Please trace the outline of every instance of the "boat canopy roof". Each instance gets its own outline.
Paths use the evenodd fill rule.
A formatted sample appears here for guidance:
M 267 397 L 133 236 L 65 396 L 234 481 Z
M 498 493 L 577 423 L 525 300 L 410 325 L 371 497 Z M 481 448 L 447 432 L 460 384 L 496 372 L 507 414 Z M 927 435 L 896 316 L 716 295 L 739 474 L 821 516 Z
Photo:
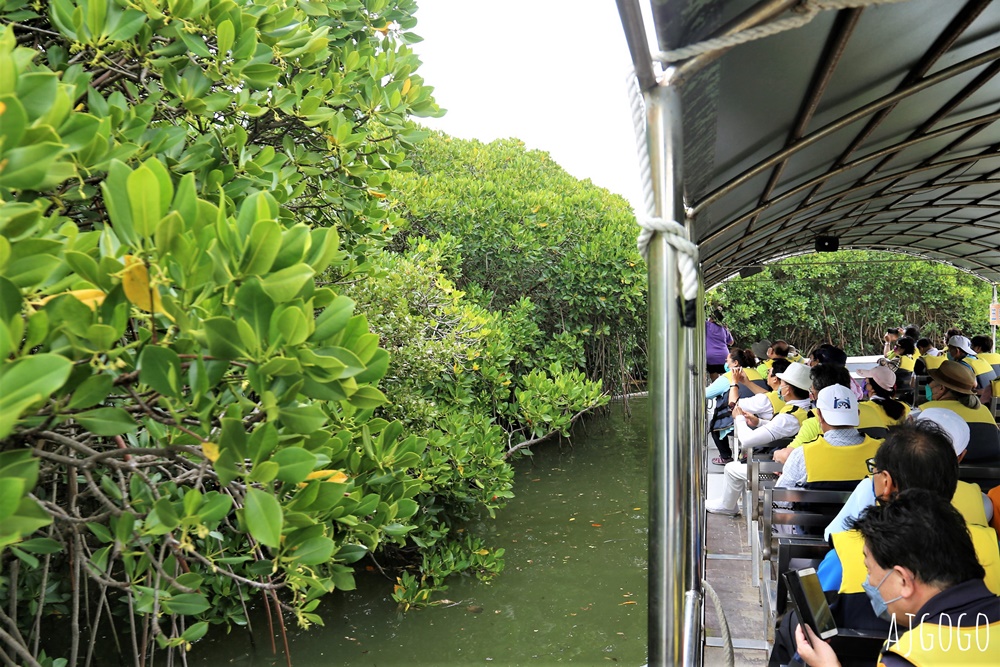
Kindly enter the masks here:
M 705 285 L 713 286 L 740 271 L 781 257 L 813 251 L 819 237 L 835 237 L 841 249 L 874 249 L 901 252 L 949 263 L 996 284 L 1000 278 L 1000 0 L 908 0 L 870 6 L 817 12 L 805 25 L 677 62 L 663 75 L 679 85 L 683 109 L 683 179 L 686 204 L 700 250 Z M 677 49 L 781 20 L 803 20 L 803 2 L 783 0 L 651 0 L 656 44 L 650 57 L 642 24 L 628 19 L 630 0 L 618 0 L 640 84 L 654 82 L 656 52 Z

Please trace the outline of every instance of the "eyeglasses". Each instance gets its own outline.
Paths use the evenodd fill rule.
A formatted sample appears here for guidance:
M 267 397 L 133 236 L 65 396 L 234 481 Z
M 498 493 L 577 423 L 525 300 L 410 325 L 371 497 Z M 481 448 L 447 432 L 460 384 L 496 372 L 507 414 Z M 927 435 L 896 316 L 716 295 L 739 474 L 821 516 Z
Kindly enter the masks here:
M 875 458 L 868 458 L 865 462 L 867 469 L 870 474 L 874 474 L 878 471 L 875 465 Z

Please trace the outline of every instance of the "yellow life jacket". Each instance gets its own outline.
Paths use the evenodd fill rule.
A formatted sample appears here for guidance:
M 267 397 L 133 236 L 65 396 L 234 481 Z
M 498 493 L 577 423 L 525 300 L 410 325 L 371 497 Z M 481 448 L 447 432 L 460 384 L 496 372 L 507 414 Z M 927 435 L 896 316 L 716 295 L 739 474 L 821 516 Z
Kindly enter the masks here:
M 915 358 L 911 355 L 902 355 L 898 356 L 900 362 L 899 367 L 899 371 L 913 372 L 915 363 Z
M 807 483 L 818 482 L 853 481 L 864 479 L 868 475 L 866 460 L 873 457 L 882 441 L 866 435 L 863 442 L 857 445 L 835 446 L 831 444 L 822 436 L 803 445 L 803 451 Z
M 983 388 L 996 376 L 992 365 L 978 357 L 968 356 L 961 360 L 969 365 L 972 369 L 976 376 L 978 388 Z M 988 376 L 989 380 L 986 379 Z
M 980 486 L 960 480 L 951 504 L 961 513 L 971 534 L 977 557 L 986 572 L 985 583 L 988 589 L 995 594 L 1000 594 L 1000 552 L 995 531 L 987 525 Z M 859 531 L 851 530 L 831 534 L 833 545 L 842 566 L 843 573 L 839 593 L 844 594 L 864 593 L 862 584 L 867 576 L 863 553 L 863 540 Z
M 812 442 L 822 434 L 822 430 L 817 417 L 811 416 L 802 422 L 799 432 L 790 444 L 789 448 L 797 448 L 808 442 Z
M 769 358 L 759 364 L 756 368 L 757 372 L 765 379 L 769 371 L 773 365 L 774 360 Z
M 934 356 L 930 355 L 924 355 L 922 358 L 927 369 L 932 370 L 937 369 L 947 359 L 947 355 L 938 355 Z
M 865 422 L 865 413 L 869 411 L 876 413 L 881 420 L 883 425 L 886 427 L 897 425 L 902 423 L 908 418 L 911 407 L 905 403 L 902 404 L 904 409 L 901 418 L 894 420 L 887 415 L 883 406 L 876 400 L 859 402 L 859 416 L 861 423 L 859 426 L 859 430 Z
M 883 648 L 877 665 L 883 666 L 882 654 L 890 653 L 897 654 L 916 667 L 943 667 L 950 666 L 995 667 L 1000 659 L 1000 651 L 995 644 L 1000 633 L 1000 621 L 989 622 L 974 618 L 969 619 L 969 625 L 962 627 L 957 624 L 958 618 L 949 618 L 949 622 L 936 623 L 928 621 L 920 623 L 902 634 L 897 641 Z M 904 619 L 901 624 L 906 627 Z
M 774 414 L 790 414 L 798 420 L 800 428 L 802 424 L 807 418 L 809 411 L 803 409 L 797 406 L 789 404 L 786 404 Z
M 773 412 L 774 414 L 778 414 L 786 405 L 785 401 L 781 397 L 779 391 L 774 390 L 767 393 L 767 396 L 772 406 Z

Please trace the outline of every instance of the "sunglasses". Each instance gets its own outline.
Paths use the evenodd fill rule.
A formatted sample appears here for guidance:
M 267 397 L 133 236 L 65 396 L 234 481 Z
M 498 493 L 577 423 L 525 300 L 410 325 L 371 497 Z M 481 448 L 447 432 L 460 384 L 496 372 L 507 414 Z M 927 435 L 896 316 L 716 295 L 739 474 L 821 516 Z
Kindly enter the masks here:
M 875 458 L 870 458 L 865 461 L 869 474 L 874 474 L 878 471 L 875 465 Z

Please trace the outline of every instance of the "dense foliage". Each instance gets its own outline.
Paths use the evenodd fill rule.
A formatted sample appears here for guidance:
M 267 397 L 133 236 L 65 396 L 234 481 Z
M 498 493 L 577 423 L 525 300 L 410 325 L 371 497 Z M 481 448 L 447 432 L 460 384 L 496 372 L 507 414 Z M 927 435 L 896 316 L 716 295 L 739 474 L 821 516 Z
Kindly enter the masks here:
M 144 666 L 188 649 L 212 624 L 245 624 L 249 605 L 264 606 L 276 628 L 289 618 L 304 626 L 323 621 L 314 613 L 323 594 L 353 587 L 353 563 L 372 555 L 402 557 L 411 567 L 398 577 L 394 595 L 404 608 L 423 603 L 455 571 L 489 577 L 502 569 L 501 553 L 453 526 L 478 513 L 496 511 L 512 493 L 509 454 L 567 428 L 581 412 L 606 402 L 596 378 L 606 357 L 631 373 L 637 362 L 642 285 L 625 204 L 580 183 L 509 141 L 485 153 L 518 167 L 504 173 L 500 199 L 476 190 L 450 196 L 501 206 L 493 211 L 439 210 L 434 219 L 443 227 L 456 214 L 455 236 L 435 231 L 400 202 L 422 199 L 404 187 L 413 147 L 426 135 L 408 117 L 439 114 L 409 46 L 416 5 L 410 0 L 0 0 L 0 509 L 0 636 L 4 660 L 27 665 L 93 664 L 96 639 L 107 632 L 122 658 Z M 476 272 L 515 250 L 502 233 L 486 244 L 475 232 L 485 213 L 522 228 L 514 240 L 525 261 L 505 264 L 508 275 Z M 65 657 L 46 656 L 42 633 L 57 617 L 67 624 Z M 450 169 L 469 156 L 435 153 L 433 147 L 419 159 Z
M 955 268 L 890 253 L 866 251 L 841 251 L 836 253 L 794 257 L 766 266 L 763 272 L 748 278 L 733 278 L 709 293 L 707 303 L 722 306 L 727 324 L 739 344 L 746 346 L 759 339 L 785 339 L 807 352 L 823 342 L 833 343 L 853 355 L 881 354 L 885 329 L 913 324 L 927 337 L 939 345 L 946 330 L 957 326 L 969 335 L 988 334 L 988 310 L 993 291 L 989 284 Z
M 416 237 L 451 238 L 452 248 L 441 268 L 469 298 L 485 308 L 500 312 L 509 309 L 524 314 L 527 336 L 538 336 L 536 342 L 524 341 L 535 351 L 516 360 L 526 370 L 558 361 L 565 367 L 581 367 L 591 379 L 603 379 L 606 391 L 625 392 L 630 380 L 645 373 L 646 269 L 635 248 L 637 229 L 632 211 L 624 198 L 569 175 L 543 152 L 526 150 L 522 142 L 511 138 L 486 144 L 434 134 L 414 154 L 414 171 L 392 174 L 392 182 L 400 191 L 400 211 L 411 223 L 397 238 L 395 248 Z

